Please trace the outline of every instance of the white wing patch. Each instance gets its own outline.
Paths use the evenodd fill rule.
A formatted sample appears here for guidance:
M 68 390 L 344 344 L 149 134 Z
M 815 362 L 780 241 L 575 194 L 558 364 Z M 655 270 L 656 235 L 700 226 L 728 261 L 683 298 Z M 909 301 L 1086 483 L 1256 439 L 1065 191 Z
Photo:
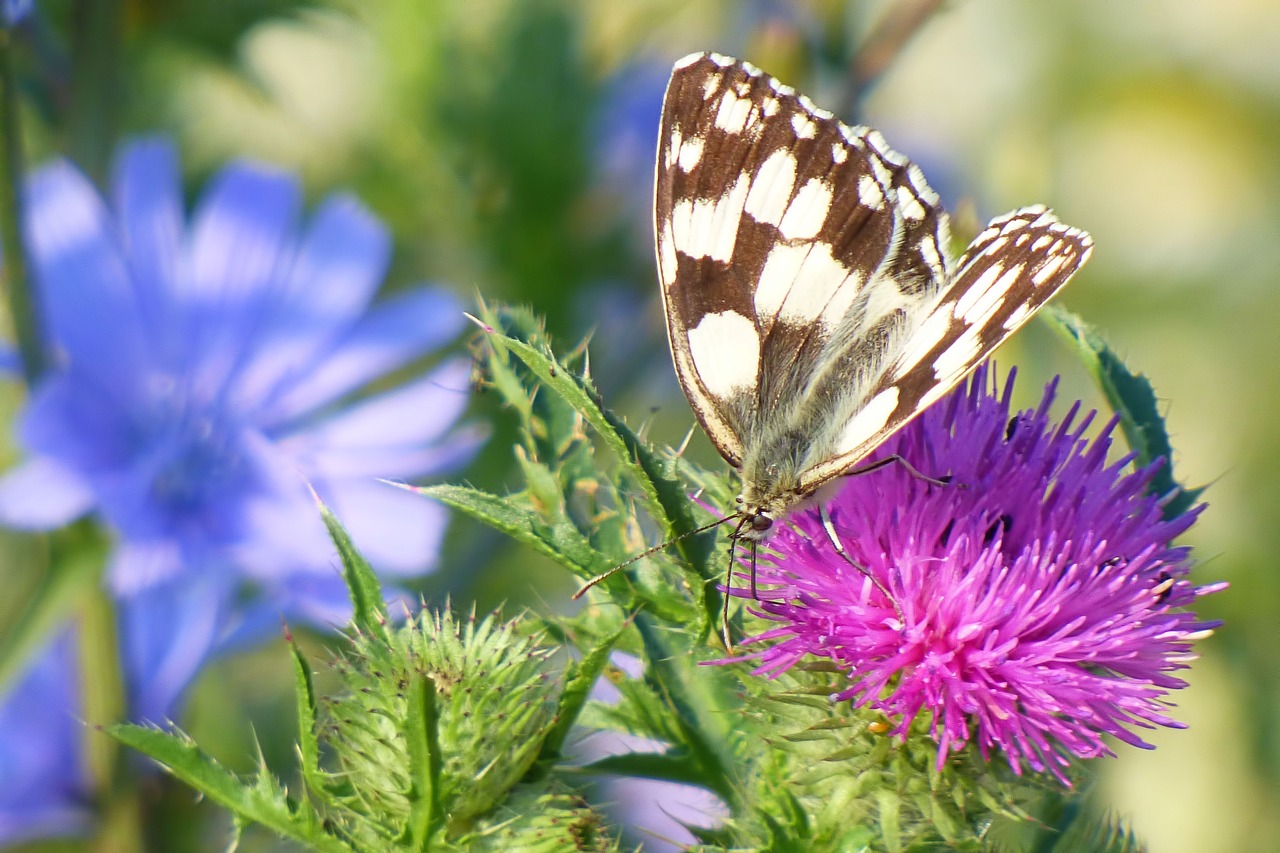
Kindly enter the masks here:
M 885 426 L 898 404 L 899 391 L 897 387 L 891 386 L 878 394 L 870 400 L 865 405 L 844 428 L 837 443 L 837 453 L 842 454 L 851 452 L 861 446 Z
M 700 379 L 708 392 L 714 396 L 726 399 L 741 391 L 753 389 L 757 378 L 760 346 L 754 322 L 733 310 L 705 315 L 697 326 L 687 331 L 690 353 Z
M 778 226 L 784 239 L 793 240 L 807 240 L 815 237 L 826 221 L 833 197 L 831 185 L 820 179 L 810 179 L 799 189 Z
M 832 255 L 830 245 L 819 242 L 792 245 L 780 243 L 772 248 L 764 265 L 756 292 L 756 307 L 762 319 L 777 316 L 779 320 L 796 323 L 812 322 L 821 316 L 839 287 L 850 277 L 849 270 Z
M 758 169 L 745 204 L 745 212 L 761 223 L 778 226 L 786 212 L 795 182 L 797 170 L 797 160 L 787 149 L 780 149 L 770 155 Z
M 686 199 L 673 206 L 671 218 L 671 231 L 674 242 L 681 252 L 693 258 L 708 258 L 725 262 L 731 260 L 738 233 L 738 221 L 750 187 L 750 176 L 743 175 L 730 189 L 717 199 Z

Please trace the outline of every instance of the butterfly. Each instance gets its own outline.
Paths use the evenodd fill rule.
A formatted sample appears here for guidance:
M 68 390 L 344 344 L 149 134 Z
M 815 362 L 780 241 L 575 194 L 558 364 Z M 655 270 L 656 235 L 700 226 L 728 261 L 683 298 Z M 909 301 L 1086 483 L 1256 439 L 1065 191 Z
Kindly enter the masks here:
M 948 217 L 918 166 L 890 148 L 879 131 L 844 124 L 807 98 L 748 63 L 712 53 L 698 53 L 676 62 L 665 96 L 656 165 L 655 214 L 656 253 L 670 346 L 678 379 L 700 424 L 742 482 L 732 539 L 756 546 L 786 514 L 821 497 L 818 491 L 839 477 L 880 466 L 855 467 L 884 441 L 950 390 L 1062 288 L 1092 253 L 1092 239 L 1037 204 L 993 219 L 956 262 L 949 257 Z M 841 545 L 824 515 L 829 533 L 842 555 Z

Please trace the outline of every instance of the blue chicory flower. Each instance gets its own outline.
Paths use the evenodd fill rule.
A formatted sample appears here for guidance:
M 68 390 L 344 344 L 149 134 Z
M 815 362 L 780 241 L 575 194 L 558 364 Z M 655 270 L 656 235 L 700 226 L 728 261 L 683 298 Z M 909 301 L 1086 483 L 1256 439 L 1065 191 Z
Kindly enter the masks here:
M 475 429 L 454 427 L 468 400 L 468 362 L 448 358 L 423 378 L 344 407 L 343 402 L 362 385 L 437 349 L 459 333 L 463 319 L 457 299 L 441 289 L 421 287 L 369 305 L 389 263 L 390 242 L 384 227 L 349 195 L 330 196 L 303 225 L 298 180 L 270 167 L 242 162 L 223 168 L 188 215 L 184 210 L 176 149 L 165 140 L 148 139 L 126 146 L 118 160 L 111 209 L 77 168 L 59 161 L 32 174 L 26 192 L 26 241 L 57 364 L 34 388 L 19 430 L 27 461 L 0 478 L 0 524 L 50 530 L 94 510 L 115 534 L 108 580 L 117 595 L 137 595 L 157 584 L 207 573 L 232 575 L 269 595 L 276 612 L 329 613 L 345 597 L 335 558 L 307 485 L 311 484 L 349 528 L 356 543 L 381 571 L 392 576 L 416 575 L 432 567 L 447 519 L 442 508 L 375 479 L 415 479 L 453 469 L 468 459 L 481 438 Z
M 1174 675 L 1194 657 L 1193 644 L 1217 625 L 1201 621 L 1191 608 L 1198 597 L 1222 589 L 1221 583 L 1196 587 L 1189 579 L 1190 549 L 1171 543 L 1194 523 L 1200 508 L 1169 519 L 1148 487 L 1161 462 L 1132 471 L 1133 455 L 1107 460 L 1117 418 L 1087 439 L 1092 413 L 1077 422 L 1078 403 L 1060 424 L 1048 416 L 1056 385 L 1050 384 L 1038 408 L 1010 417 L 1011 378 L 1001 392 L 984 368 L 884 444 L 870 460 L 897 453 L 925 473 L 950 473 L 956 486 L 930 485 L 897 466 L 850 479 L 828 506 L 834 528 L 850 555 L 881 587 L 835 552 L 816 509 L 798 513 L 770 541 L 757 566 L 760 600 L 747 606 L 774 626 L 752 638 L 760 674 L 780 673 L 810 655 L 829 660 L 848 674 L 848 684 L 835 698 L 879 710 L 898 722 L 894 732 L 905 736 L 915 718 L 924 714 L 939 745 L 938 763 L 973 740 L 985 757 L 1000 751 L 1016 773 L 1027 766 L 1065 781 L 1071 760 L 1112 754 L 1104 735 L 1138 747 L 1150 747 L 1132 729 L 1182 725 L 1167 715 L 1167 693 L 1186 685 Z M 750 599 L 745 585 L 732 593 Z
M 29 661 L 26 670 L 12 682 L 7 693 L 0 701 L 0 845 L 8 845 L 35 838 L 84 833 L 91 825 L 89 772 L 80 749 L 84 726 L 78 722 L 80 712 L 74 638 L 69 631 L 57 637 Z
M 24 19 L 32 10 L 34 6 L 34 0 L 0 0 L 0 20 L 6 26 L 12 27 Z
M 37 838 L 85 835 L 93 829 L 95 819 L 92 786 L 82 748 L 88 738 L 107 736 L 93 730 L 81 707 L 81 671 L 75 632 L 66 628 L 27 662 L 26 671 L 15 678 L 0 698 L 0 846 Z M 179 713 L 183 692 L 209 658 L 223 650 L 234 590 L 229 576 L 207 575 L 190 580 L 161 584 L 123 600 L 118 615 L 120 653 L 130 720 L 160 724 Z

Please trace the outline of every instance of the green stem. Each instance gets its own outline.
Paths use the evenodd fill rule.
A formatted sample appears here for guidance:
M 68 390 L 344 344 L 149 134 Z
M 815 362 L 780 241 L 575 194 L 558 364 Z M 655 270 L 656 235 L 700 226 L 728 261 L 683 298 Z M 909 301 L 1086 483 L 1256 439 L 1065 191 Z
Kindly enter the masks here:
M 122 3 L 118 0 L 75 0 L 73 16 L 72 54 L 74 63 L 70 107 L 68 115 L 68 149 L 72 158 L 98 186 L 104 188 L 117 130 L 117 111 L 121 95 L 118 58 L 122 31 Z
M 45 371 L 46 363 L 39 306 L 32 293 L 24 244 L 22 239 L 23 205 L 21 186 L 25 172 L 17 89 L 14 70 L 12 32 L 0 26 L 0 146 L 3 150 L 0 154 L 0 246 L 3 252 L 6 297 L 27 385 L 31 387 Z
M 127 718 L 127 697 L 122 670 L 115 603 L 107 590 L 100 588 L 88 600 L 83 608 L 79 634 L 82 701 L 82 713 L 86 723 L 83 747 L 93 790 L 100 805 L 98 832 L 92 849 L 97 853 L 121 853 L 144 850 L 141 810 L 137 792 L 124 765 L 119 743 L 103 734 L 100 728 L 123 721 Z

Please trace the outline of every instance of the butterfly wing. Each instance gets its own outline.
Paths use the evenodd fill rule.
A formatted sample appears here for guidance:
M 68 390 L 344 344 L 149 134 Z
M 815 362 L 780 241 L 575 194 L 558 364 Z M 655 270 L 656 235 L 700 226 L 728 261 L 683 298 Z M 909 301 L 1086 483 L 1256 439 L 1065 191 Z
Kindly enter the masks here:
M 877 131 L 844 125 L 796 91 L 743 62 L 712 54 L 697 54 L 677 62 L 664 103 L 657 164 L 655 211 L 658 263 L 673 361 L 694 412 L 721 454 L 741 472 L 748 492 L 787 504 L 842 473 L 958 382 L 1065 284 L 1090 253 L 1089 235 L 1061 224 L 1042 207 L 1026 208 L 995 220 L 971 245 L 954 272 L 947 258 L 947 218 L 917 166 L 891 149 Z
M 874 130 L 846 127 L 793 90 L 750 65 L 713 54 L 699 54 L 676 63 L 664 104 L 657 165 L 655 217 L 659 269 L 670 342 L 677 373 L 698 419 L 724 457 L 734 466 L 790 431 L 805 430 L 814 418 L 830 419 L 855 410 L 906 325 L 903 317 L 931 305 L 944 279 L 945 217 L 917 169 L 891 150 Z
M 905 345 L 873 387 L 865 405 L 843 428 L 835 457 L 804 472 L 802 487 L 812 489 L 847 469 L 956 385 L 1061 289 L 1092 254 L 1092 239 L 1085 231 L 1063 224 L 1041 204 L 1013 211 L 995 219 L 973 241 L 959 261 L 955 277 L 908 336 Z

